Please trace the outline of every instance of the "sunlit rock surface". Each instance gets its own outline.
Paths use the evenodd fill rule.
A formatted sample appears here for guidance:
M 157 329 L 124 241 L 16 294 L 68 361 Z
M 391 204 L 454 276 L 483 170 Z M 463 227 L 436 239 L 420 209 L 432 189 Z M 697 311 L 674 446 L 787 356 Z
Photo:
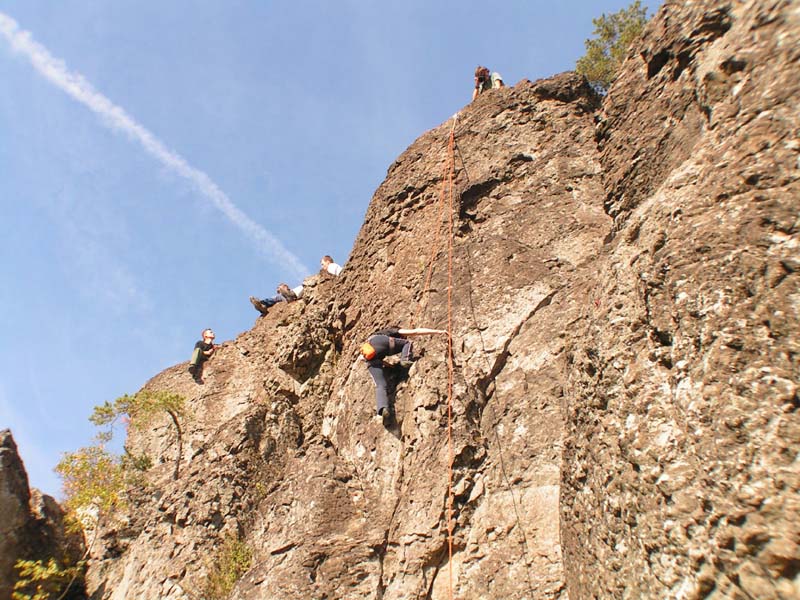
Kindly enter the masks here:
M 144 485 L 94 548 L 88 582 L 96 598 L 201 598 L 205 579 L 225 535 L 241 535 L 254 557 L 230 597 L 242 600 L 304 598 L 449 598 L 508 598 L 798 598 L 798 346 L 798 208 L 800 11 L 797 2 L 666 2 L 633 48 L 622 73 L 605 98 L 598 98 L 580 77 L 568 73 L 483 94 L 452 119 L 423 134 L 392 165 L 374 196 L 342 276 L 307 279 L 304 300 L 278 306 L 218 352 L 206 366 L 205 385 L 197 386 L 181 364 L 154 377 L 145 388 L 177 391 L 189 399 L 179 479 L 172 479 L 177 447 L 169 422 L 128 437 L 129 448 L 157 460 Z M 386 325 L 448 327 L 448 286 L 452 297 L 453 393 L 449 410 L 447 344 L 442 336 L 415 341 L 420 358 L 409 370 L 391 365 L 397 422 L 387 430 L 375 416 L 374 387 L 357 349 L 371 331 Z M 450 131 L 455 137 L 452 213 L 447 185 Z M 453 491 L 452 556 L 449 561 L 448 490 Z

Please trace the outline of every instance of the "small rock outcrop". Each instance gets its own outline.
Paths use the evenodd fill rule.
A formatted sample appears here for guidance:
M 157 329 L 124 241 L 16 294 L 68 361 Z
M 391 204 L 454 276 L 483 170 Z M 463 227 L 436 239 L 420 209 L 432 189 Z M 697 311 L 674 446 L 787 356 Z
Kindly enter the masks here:
M 342 276 L 309 278 L 303 301 L 274 306 L 252 329 L 223 345 L 206 367 L 206 385 L 198 387 L 180 364 L 149 380 L 144 389 L 177 391 L 189 400 L 179 478 L 173 479 L 176 444 L 168 421 L 144 431 L 131 430 L 128 448 L 157 460 L 146 482 L 93 548 L 88 583 L 94 598 L 203 598 L 208 574 L 220 563 L 224 539 L 240 538 L 252 559 L 228 597 L 239 600 L 274 598 L 429 599 L 458 598 L 792 598 L 800 595 L 798 424 L 798 208 L 800 15 L 795 1 L 666 2 L 632 50 L 618 80 L 603 100 L 572 72 L 484 93 L 453 119 L 423 134 L 391 165 L 371 204 Z M 358 356 L 358 346 L 373 330 L 390 324 L 451 328 L 453 365 L 451 376 L 446 339 L 431 336 L 416 343 L 421 356 L 411 368 L 388 366 L 397 420 L 387 428 L 374 415 L 374 386 Z
M 65 558 L 73 564 L 79 559 L 82 549 L 75 537 L 65 533 L 62 510 L 55 499 L 29 487 L 27 474 L 10 430 L 0 430 L 0 598 L 10 598 L 18 575 L 14 566 L 17 560 L 47 560 L 54 557 L 63 566 Z M 70 598 L 76 599 L 82 596 L 76 591 Z

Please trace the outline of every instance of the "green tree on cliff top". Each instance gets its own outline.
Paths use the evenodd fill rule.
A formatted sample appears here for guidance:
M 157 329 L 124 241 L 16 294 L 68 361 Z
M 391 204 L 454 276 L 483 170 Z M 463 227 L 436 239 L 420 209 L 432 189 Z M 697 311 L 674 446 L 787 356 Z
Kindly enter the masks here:
M 641 1 L 637 0 L 625 8 L 608 16 L 604 14 L 593 20 L 595 37 L 585 41 L 586 54 L 577 61 L 576 71 L 586 77 L 591 84 L 604 90 L 609 87 L 617 75 L 631 44 L 641 33 L 647 21 L 647 7 L 641 6 Z

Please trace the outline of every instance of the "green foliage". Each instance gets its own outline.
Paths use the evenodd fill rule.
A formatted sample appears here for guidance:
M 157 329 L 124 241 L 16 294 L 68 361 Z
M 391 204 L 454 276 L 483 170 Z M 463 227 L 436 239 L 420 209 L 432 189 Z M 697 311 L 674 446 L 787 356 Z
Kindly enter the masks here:
M 128 488 L 143 485 L 142 473 L 152 467 L 152 461 L 146 454 L 136 455 L 125 449 L 125 454 L 121 456 L 106 451 L 105 444 L 112 439 L 114 425 L 118 419 L 126 419 L 132 427 L 143 428 L 159 416 L 168 415 L 177 432 L 178 448 L 174 477 L 177 478 L 182 446 L 182 434 L 179 419 L 185 412 L 185 399 L 180 395 L 164 391 L 154 392 L 141 392 L 132 396 L 126 395 L 95 408 L 89 420 L 99 427 L 108 426 L 107 430 L 97 435 L 97 443 L 63 455 L 55 470 L 61 476 L 65 500 L 63 504 L 67 514 L 68 531 L 78 531 L 90 523 L 94 526 L 112 512 L 125 506 Z M 32 576 L 56 576 L 55 567 L 32 564 L 21 566 L 29 570 Z M 49 596 L 19 596 L 38 600 Z M 31 587 L 34 594 L 40 593 Z
M 129 448 L 124 448 L 125 453 L 121 458 L 121 462 L 124 469 L 131 471 L 146 472 L 152 467 L 153 463 L 152 459 L 147 454 L 143 453 L 139 455 L 134 454 L 127 449 Z
M 64 505 L 67 511 L 73 519 L 80 521 L 87 511 L 97 512 L 97 517 L 103 516 L 123 504 L 126 481 L 125 473 L 119 457 L 109 453 L 101 444 L 82 448 L 73 453 L 65 453 L 55 470 L 62 478 L 65 498 Z
M 162 390 L 160 391 L 143 391 L 132 396 L 126 395 L 116 399 L 113 403 L 107 401 L 101 406 L 96 406 L 89 420 L 99 427 L 108 426 L 108 430 L 97 435 L 100 445 L 111 440 L 114 424 L 123 417 L 135 429 L 143 429 L 165 414 L 169 416 L 175 430 L 177 439 L 177 455 L 173 477 L 177 480 L 182 452 L 182 438 L 183 434 L 180 421 L 186 414 L 186 402 L 184 397 L 178 394 Z M 137 457 L 126 451 L 127 455 L 123 460 L 123 465 L 141 471 L 147 470 L 153 462 L 144 455 Z
M 252 552 L 242 540 L 236 536 L 231 535 L 225 538 L 216 560 L 211 565 L 206 581 L 204 597 L 208 600 L 225 600 L 230 594 L 237 581 L 245 574 L 250 567 L 252 560 Z
M 181 395 L 165 391 L 144 391 L 131 396 L 127 394 L 117 399 L 112 403 L 107 401 L 101 406 L 96 406 L 92 415 L 89 420 L 99 427 L 106 426 L 112 427 L 121 416 L 125 415 L 129 417 L 131 427 L 141 429 L 151 424 L 156 418 L 165 413 L 176 418 L 185 415 L 185 398 Z
M 83 563 L 70 567 L 62 567 L 51 557 L 46 564 L 41 560 L 34 561 L 18 560 L 15 565 L 19 578 L 15 585 L 11 600 L 54 600 L 64 597 L 68 589 L 83 573 Z
M 256 482 L 254 487 L 255 493 L 255 500 L 259 501 L 266 497 L 268 492 L 267 486 L 263 482 L 259 481 Z
M 107 401 L 101 406 L 95 406 L 92 416 L 89 419 L 92 423 L 98 426 L 109 425 L 113 425 L 119 415 L 119 410 L 121 398 L 120 398 L 111 403 Z M 128 398 L 127 395 L 122 398 Z
M 157 392 L 142 392 L 132 396 L 126 395 L 95 408 L 90 421 L 99 427 L 108 426 L 108 430 L 98 435 L 98 443 L 64 455 L 55 470 L 62 476 L 65 498 L 65 507 L 72 520 L 79 522 L 92 513 L 99 519 L 124 504 L 126 487 L 136 482 L 131 473 L 144 471 L 152 467 L 152 461 L 145 455 L 136 456 L 127 450 L 124 456 L 116 456 L 105 449 L 105 443 L 111 439 L 114 425 L 120 417 L 127 417 L 132 427 L 143 428 L 160 415 L 167 413 L 180 434 L 179 417 L 185 413 L 185 399 L 177 394 L 161 391 Z
M 593 34 L 597 37 L 585 40 L 586 54 L 578 60 L 576 67 L 577 72 L 584 75 L 592 84 L 603 89 L 607 89 L 616 77 L 623 61 L 631 44 L 641 33 L 648 19 L 647 14 L 647 7 L 642 7 L 640 0 L 636 0 L 630 6 L 608 16 L 604 14 L 592 21 L 595 27 Z

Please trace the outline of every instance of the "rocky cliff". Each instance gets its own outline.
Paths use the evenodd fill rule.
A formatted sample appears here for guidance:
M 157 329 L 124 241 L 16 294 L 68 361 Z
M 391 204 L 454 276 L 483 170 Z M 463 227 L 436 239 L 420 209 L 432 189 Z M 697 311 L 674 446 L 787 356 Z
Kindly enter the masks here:
M 798 232 L 800 135 L 800 5 L 796 2 L 668 2 L 634 49 L 599 114 L 598 140 L 605 190 L 604 208 L 614 219 L 614 234 L 598 267 L 597 300 L 575 327 L 565 353 L 567 409 L 562 496 L 562 527 L 568 588 L 579 596 L 783 598 L 800 597 L 800 503 L 798 395 Z
M 144 387 L 181 393 L 190 401 L 178 480 L 172 478 L 176 446 L 168 423 L 128 436 L 131 450 L 159 459 L 131 504 L 95 545 L 88 580 L 95 598 L 201 598 L 225 537 L 240 536 L 253 558 L 229 597 L 237 599 L 432 598 L 473 598 L 788 598 L 800 596 L 798 425 L 798 211 L 800 11 L 797 2 L 667 2 L 632 49 L 623 72 L 603 102 L 573 73 L 485 93 L 453 119 L 422 135 L 393 165 L 374 196 L 342 276 L 307 280 L 304 300 L 275 307 L 209 361 L 205 386 L 197 386 L 181 364 L 156 376 Z M 410 369 L 390 365 L 396 421 L 387 428 L 374 415 L 374 387 L 357 351 L 367 334 L 387 324 L 451 327 L 452 372 L 445 338 L 429 337 L 416 344 L 422 355 Z M 447 190 L 453 172 L 453 211 Z
M 19 560 L 42 560 L 46 563 L 49 558 L 55 558 L 60 566 L 75 564 L 83 551 L 81 541 L 74 535 L 67 534 L 64 525 L 64 514 L 55 499 L 29 487 L 28 478 L 11 432 L 7 429 L 0 431 L 0 598 L 10 598 L 19 574 L 14 565 Z M 79 583 L 72 587 L 69 598 L 85 597 Z

